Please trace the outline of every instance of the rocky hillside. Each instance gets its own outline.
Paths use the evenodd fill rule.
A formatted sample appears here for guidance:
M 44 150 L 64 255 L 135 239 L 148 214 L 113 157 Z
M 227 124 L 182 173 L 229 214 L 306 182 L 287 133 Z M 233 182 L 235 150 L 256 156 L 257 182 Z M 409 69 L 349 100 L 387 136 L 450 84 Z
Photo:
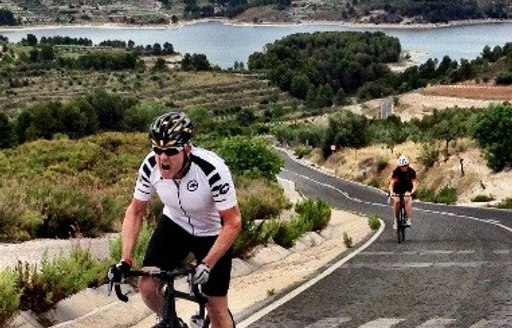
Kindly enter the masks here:
M 489 0 L 467 1 L 463 0 L 444 1 L 436 0 L 267 0 L 228 1 L 186 0 L 145 0 L 141 1 L 129 0 L 125 1 L 111 0 L 92 1 L 72 0 L 67 1 L 57 0 L 8 0 L 2 2 L 2 9 L 7 11 L 0 13 L 0 25 L 65 24 L 108 23 L 131 24 L 150 24 L 165 25 L 182 21 L 206 18 L 227 18 L 250 23 L 271 22 L 334 21 L 377 24 L 405 24 L 444 23 L 460 20 L 495 19 L 507 19 L 512 17 L 512 4 L 506 0 L 493 1 Z

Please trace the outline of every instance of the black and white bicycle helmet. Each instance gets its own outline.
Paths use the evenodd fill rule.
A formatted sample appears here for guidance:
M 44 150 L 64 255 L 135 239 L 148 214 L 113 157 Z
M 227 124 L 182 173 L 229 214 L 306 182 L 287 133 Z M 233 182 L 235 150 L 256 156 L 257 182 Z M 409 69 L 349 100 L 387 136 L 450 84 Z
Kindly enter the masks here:
M 158 117 L 150 127 L 149 136 L 153 147 L 172 148 L 182 147 L 187 144 L 188 144 L 193 135 L 193 127 L 192 123 L 188 117 L 184 112 L 169 112 Z
M 397 160 L 397 165 L 400 166 L 404 166 L 409 164 L 409 160 L 407 156 L 403 155 L 401 155 Z

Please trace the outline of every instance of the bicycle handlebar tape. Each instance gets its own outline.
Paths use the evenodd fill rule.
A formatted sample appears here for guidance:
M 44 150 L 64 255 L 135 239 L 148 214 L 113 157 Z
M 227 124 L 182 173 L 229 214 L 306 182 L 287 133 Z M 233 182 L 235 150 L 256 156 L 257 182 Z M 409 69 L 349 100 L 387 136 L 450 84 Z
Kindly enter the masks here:
M 127 295 L 123 294 L 121 290 L 121 286 L 120 283 L 116 282 L 115 285 L 115 289 L 116 295 L 118 298 L 120 300 L 124 302 L 128 302 L 128 298 Z

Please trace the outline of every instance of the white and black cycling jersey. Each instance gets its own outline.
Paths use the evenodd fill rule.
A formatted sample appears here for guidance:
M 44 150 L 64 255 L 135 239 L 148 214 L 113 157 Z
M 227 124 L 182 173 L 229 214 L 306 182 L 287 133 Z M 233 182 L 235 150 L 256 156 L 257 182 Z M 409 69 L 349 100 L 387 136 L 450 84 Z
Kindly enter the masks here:
M 213 152 L 197 147 L 192 147 L 190 154 L 191 163 L 187 172 L 181 180 L 166 179 L 162 177 L 156 161 L 154 152 L 149 153 L 141 165 L 133 196 L 137 199 L 143 201 L 149 201 L 152 194 L 155 190 L 164 205 L 163 213 L 189 233 L 196 236 L 211 236 L 218 235 L 222 226 L 219 211 L 231 208 L 237 204 L 236 193 L 230 171 L 224 161 Z

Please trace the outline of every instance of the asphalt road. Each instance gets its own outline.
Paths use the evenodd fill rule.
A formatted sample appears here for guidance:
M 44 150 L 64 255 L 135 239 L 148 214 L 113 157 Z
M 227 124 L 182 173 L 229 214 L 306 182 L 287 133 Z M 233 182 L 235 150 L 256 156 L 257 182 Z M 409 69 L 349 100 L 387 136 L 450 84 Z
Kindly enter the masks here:
M 395 234 L 391 227 L 391 211 L 385 194 L 373 188 L 326 175 L 312 168 L 297 163 L 283 154 L 286 159 L 285 168 L 279 176 L 294 181 L 298 189 L 310 198 L 320 198 L 329 202 L 332 206 L 365 214 L 375 213 L 384 220 L 386 227 L 381 236 L 372 244 L 329 275 L 298 295 L 248 326 L 252 328 L 303 327 L 311 328 L 352 327 L 374 328 L 381 327 L 426 327 L 495 328 L 512 327 L 512 211 L 437 205 L 418 202 L 414 203 L 413 227 L 407 231 L 405 244 L 397 244 Z

